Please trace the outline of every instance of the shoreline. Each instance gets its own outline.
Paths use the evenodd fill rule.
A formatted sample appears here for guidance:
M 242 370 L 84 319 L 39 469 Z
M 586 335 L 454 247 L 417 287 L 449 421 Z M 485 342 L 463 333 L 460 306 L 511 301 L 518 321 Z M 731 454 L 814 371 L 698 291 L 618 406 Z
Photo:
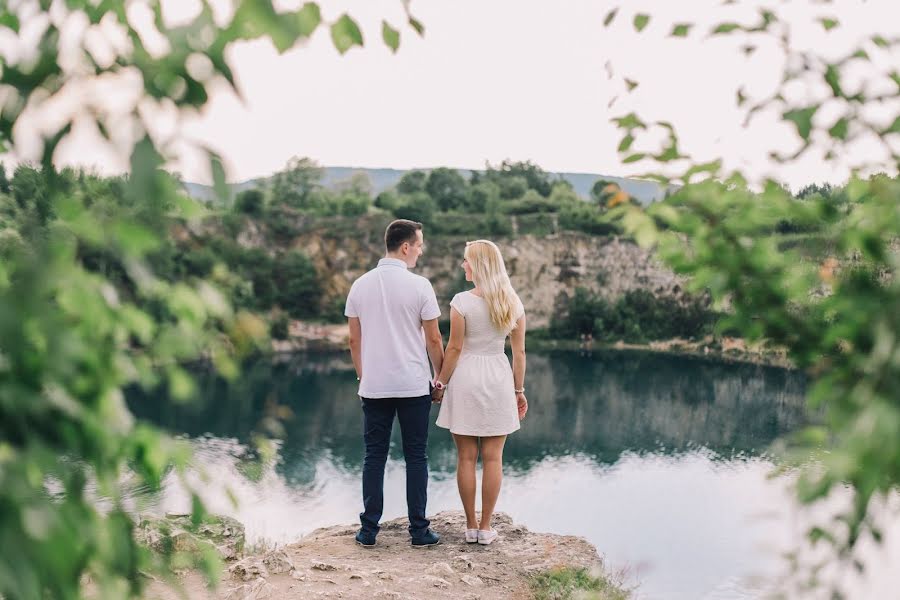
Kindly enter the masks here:
M 194 570 L 182 571 L 178 583 L 189 598 L 208 600 L 258 600 L 291 597 L 328 597 L 348 600 L 378 598 L 397 600 L 420 600 L 425 597 L 441 600 L 525 600 L 540 596 L 544 590 L 566 591 L 565 598 L 583 592 L 592 592 L 597 600 L 627 600 L 632 594 L 621 573 L 610 572 L 597 548 L 582 537 L 530 531 L 527 527 L 517 524 L 505 513 L 495 513 L 493 523 L 500 536 L 492 545 L 467 544 L 464 540 L 465 517 L 461 510 L 441 512 L 431 516 L 432 526 L 442 534 L 441 544 L 425 548 L 411 547 L 407 530 L 408 519 L 400 518 L 384 522 L 375 547 L 364 548 L 356 544 L 353 537 L 359 525 L 338 525 L 318 529 L 291 543 L 259 553 L 238 551 L 222 555 L 225 563 L 219 573 L 220 587 L 210 590 L 200 573 Z M 176 600 L 178 591 L 160 581 L 154 581 L 149 587 L 147 596 L 164 600 Z M 229 521 L 227 525 L 235 537 L 243 538 L 243 526 Z M 207 542 L 197 540 L 192 547 L 199 548 Z M 181 532 L 194 540 L 193 534 Z
M 586 342 L 579 340 L 546 338 L 538 337 L 529 340 L 526 335 L 526 348 L 533 351 L 569 351 L 590 354 L 597 352 L 645 352 L 735 364 L 748 364 L 792 370 L 798 369 L 787 356 L 785 351 L 766 349 L 762 344 L 750 345 L 744 339 L 727 337 L 715 338 L 708 336 L 699 340 L 672 339 L 651 341 L 646 343 L 608 342 Z M 334 354 L 348 352 L 346 324 L 319 324 L 294 321 L 290 328 L 290 340 L 272 340 L 271 351 L 263 354 L 274 356 L 310 352 Z

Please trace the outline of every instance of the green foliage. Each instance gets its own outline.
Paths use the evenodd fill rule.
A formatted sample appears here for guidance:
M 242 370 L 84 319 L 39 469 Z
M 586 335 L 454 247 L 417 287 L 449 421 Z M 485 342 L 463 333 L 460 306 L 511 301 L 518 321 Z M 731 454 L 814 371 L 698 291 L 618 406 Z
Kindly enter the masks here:
M 402 176 L 396 187 L 398 193 L 406 195 L 410 195 L 421 192 L 425 192 L 425 188 L 428 178 L 428 174 L 420 170 L 414 170 L 406 173 Z
M 404 196 L 401 204 L 393 211 L 396 218 L 401 219 L 407 219 L 431 225 L 434 221 L 438 207 L 434 199 L 425 192 L 418 192 Z
M 612 341 L 642 342 L 676 338 L 699 338 L 711 333 L 717 317 L 710 309 L 707 301 L 699 297 L 684 297 L 679 300 L 669 297 L 660 297 L 646 290 L 634 290 L 627 292 L 614 304 L 610 304 L 600 296 L 584 288 L 576 288 L 574 295 L 564 303 L 563 310 L 555 316 L 551 324 L 551 331 L 560 338 L 573 338 L 587 333 L 597 339 Z
M 278 258 L 273 265 L 274 302 L 291 316 L 297 318 L 309 318 L 319 314 L 319 304 L 322 292 L 319 279 L 314 266 L 308 257 L 298 251 L 290 251 Z
M 100 598 L 140 597 L 147 577 L 159 576 L 174 583 L 171 566 L 189 566 L 170 548 L 156 555 L 135 540 L 133 519 L 127 509 L 142 498 L 125 499 L 123 484 L 155 493 L 171 473 L 193 492 L 185 474 L 190 460 L 190 448 L 135 420 L 122 401 L 125 386 L 138 386 L 151 393 L 161 386 L 179 400 L 189 400 L 196 386 L 182 364 L 203 357 L 229 378 L 237 375 L 236 359 L 266 339 L 264 323 L 248 313 L 235 312 L 215 284 L 239 288 L 227 272 L 212 267 L 215 283 L 192 278 L 209 270 L 210 256 L 190 251 L 183 256 L 165 235 L 182 220 L 202 215 L 206 210 L 182 195 L 180 183 L 162 169 L 167 161 L 145 129 L 147 110 L 180 111 L 204 108 L 209 99 L 207 87 L 218 81 L 230 85 L 240 97 L 227 56 L 232 44 L 242 40 L 269 39 L 280 53 L 307 39 L 323 22 L 318 5 L 311 1 L 294 10 L 278 12 L 270 0 L 239 2 L 230 16 L 215 15 L 206 1 L 189 21 L 167 27 L 160 0 L 147 0 L 137 12 L 124 0 L 3 3 L 0 14 L 6 47 L 23 50 L 2 54 L 4 104 L 0 116 L 0 153 L 31 154 L 12 135 L 26 109 L 40 115 L 65 99 L 67 118 L 38 138 L 39 169 L 20 165 L 10 180 L 0 176 L 0 253 L 0 410 L 0 596 L 13 600 L 36 598 L 81 598 L 84 576 L 89 576 Z M 123 153 L 130 166 L 128 178 L 108 180 L 53 167 L 56 147 L 72 133 L 75 120 L 96 128 L 113 152 L 122 153 L 122 140 L 111 141 L 110 130 L 125 131 L 136 142 Z M 274 201 L 302 207 L 315 184 L 314 165 L 294 164 L 276 181 Z M 135 98 L 115 105 L 94 102 L 81 92 L 99 81 L 117 81 L 122 74 L 142 83 Z M 345 14 L 330 25 L 334 43 L 341 52 L 363 41 L 355 21 Z M 291 289 L 309 301 L 308 263 L 290 254 L 278 265 L 301 282 Z M 227 189 L 222 159 L 207 151 L 216 190 L 224 197 Z M 222 565 L 210 553 L 202 553 L 198 564 L 214 583 Z M 203 503 L 192 493 L 193 522 L 203 521 Z M 96 40 L 125 40 L 104 46 L 103 57 L 97 55 Z M 423 26 L 410 15 L 409 25 L 421 34 Z M 395 50 L 399 39 L 386 36 L 387 44 Z M 148 38 L 156 42 L 152 51 L 143 44 Z M 186 280 L 176 278 L 182 268 L 189 274 Z
M 473 184 L 481 180 L 495 182 L 500 186 L 501 196 L 506 199 L 520 198 L 529 189 L 535 191 L 544 197 L 549 196 L 553 185 L 553 178 L 546 172 L 538 166 L 529 161 L 519 162 L 503 161 L 498 168 L 492 167 L 489 163 L 486 170 L 478 180 L 472 180 Z
M 402 200 L 401 196 L 393 190 L 387 190 L 378 194 L 374 201 L 374 206 L 392 213 L 401 204 Z
M 255 189 L 244 190 L 238 194 L 234 204 L 234 211 L 255 217 L 261 216 L 265 208 L 265 196 L 262 190 Z
M 537 574 L 531 578 L 530 585 L 535 600 L 567 600 L 573 598 L 583 598 L 587 600 L 626 600 L 631 597 L 631 593 L 617 583 L 599 573 L 595 574 L 583 568 L 576 569 L 570 568 L 557 568 L 550 571 Z
M 792 439 L 788 455 L 802 466 L 796 486 L 797 498 L 808 505 L 827 499 L 835 489 L 849 489 L 850 503 L 832 521 L 812 527 L 808 537 L 813 544 L 831 543 L 837 559 L 865 568 L 855 553 L 858 542 L 868 536 L 879 542 L 882 536 L 870 506 L 897 492 L 900 481 L 900 407 L 896 400 L 900 382 L 900 322 L 891 308 L 900 305 L 900 248 L 900 182 L 896 177 L 855 175 L 837 195 L 830 187 L 809 186 L 794 198 L 777 183 L 769 180 L 761 191 L 751 191 L 742 173 L 723 171 L 719 161 L 694 165 L 688 156 L 684 165 L 656 178 L 683 186 L 674 196 L 645 210 L 629 204 L 611 211 L 642 245 L 656 248 L 657 254 L 678 272 L 690 276 L 692 290 L 706 290 L 716 303 L 730 306 L 722 324 L 749 340 L 763 340 L 785 348 L 796 365 L 810 373 L 809 406 L 824 413 L 824 423 Z M 756 37 L 773 37 L 784 54 L 781 82 L 771 94 L 745 109 L 749 125 L 759 111 L 777 114 L 797 133 L 796 140 L 785 140 L 790 152 L 771 151 L 773 161 L 789 164 L 823 150 L 826 161 L 847 156 L 858 173 L 900 168 L 896 147 L 897 131 L 884 123 L 900 122 L 897 105 L 900 81 L 893 66 L 870 56 L 872 52 L 897 51 L 900 39 L 876 36 L 840 55 L 826 45 L 798 50 L 792 38 L 795 25 L 764 9 L 756 26 L 725 22 L 713 26 L 712 34 Z M 631 113 L 615 119 L 626 138 L 666 130 L 670 148 L 678 148 L 674 127 L 662 121 L 648 125 Z M 813 240 L 833 254 L 810 256 L 802 244 L 784 242 L 776 232 L 816 231 Z M 884 158 L 862 159 L 850 144 L 864 136 L 882 148 Z M 850 96 L 841 80 L 851 71 L 857 92 Z M 801 104 L 786 89 L 821 90 L 804 96 Z M 819 19 L 826 32 L 838 26 L 835 19 Z M 823 564 L 811 561 L 812 580 L 816 581 Z M 671 152 L 647 157 L 668 163 Z M 881 119 L 869 119 L 872 110 L 881 111 Z M 739 91 L 738 102 L 742 107 L 748 98 Z M 826 102 L 830 117 L 823 117 Z M 837 588 L 831 595 L 843 597 Z
M 270 326 L 269 333 L 272 339 L 281 340 L 286 340 L 289 336 L 289 329 L 290 319 L 285 313 L 277 313 L 271 321 Z
M 517 230 L 520 235 L 533 235 L 543 237 L 557 233 L 556 221 L 554 215 L 539 213 L 521 215 L 515 217 L 517 224 Z
M 556 201 L 550 198 L 546 198 L 529 188 L 521 198 L 505 202 L 500 206 L 503 213 L 510 214 L 517 214 L 538 213 L 555 212 L 560 209 L 560 204 Z
M 428 175 L 425 190 L 437 204 L 440 210 L 447 211 L 464 207 L 468 194 L 468 183 L 457 170 L 442 167 L 432 170 Z
M 274 174 L 269 183 L 270 203 L 275 206 L 283 205 L 298 209 L 310 208 L 312 204 L 313 192 L 319 188 L 324 171 L 316 162 L 306 157 L 302 158 L 294 157 L 288 163 L 284 169 Z

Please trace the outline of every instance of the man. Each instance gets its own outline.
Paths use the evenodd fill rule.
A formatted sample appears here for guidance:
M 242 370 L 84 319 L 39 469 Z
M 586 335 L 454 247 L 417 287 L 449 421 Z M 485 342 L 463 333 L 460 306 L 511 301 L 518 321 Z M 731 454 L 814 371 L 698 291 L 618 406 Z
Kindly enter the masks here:
M 406 468 L 406 480 L 409 529 L 413 547 L 429 546 L 439 543 L 440 537 L 430 529 L 426 513 L 428 471 L 426 449 L 431 404 L 429 356 L 435 373 L 440 373 L 443 359 L 442 340 L 438 325 L 440 312 L 432 285 L 426 278 L 409 272 L 424 251 L 422 224 L 407 220 L 396 220 L 387 227 L 385 234 L 386 253 L 377 266 L 354 281 L 347 299 L 345 313 L 349 321 L 351 354 L 358 380 L 364 418 L 365 459 L 363 469 L 363 495 L 364 511 L 360 514 L 361 526 L 355 540 L 363 546 L 374 547 L 383 510 L 383 481 L 393 422 L 396 415 L 400 424 Z

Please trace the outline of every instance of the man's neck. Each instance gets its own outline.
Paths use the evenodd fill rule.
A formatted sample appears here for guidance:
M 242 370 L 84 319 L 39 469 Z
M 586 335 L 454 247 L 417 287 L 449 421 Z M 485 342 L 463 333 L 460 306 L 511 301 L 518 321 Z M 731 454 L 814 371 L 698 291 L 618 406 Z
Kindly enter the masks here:
M 386 253 L 384 257 L 384 258 L 398 260 L 405 263 L 405 259 L 401 256 L 395 254 L 387 253 Z

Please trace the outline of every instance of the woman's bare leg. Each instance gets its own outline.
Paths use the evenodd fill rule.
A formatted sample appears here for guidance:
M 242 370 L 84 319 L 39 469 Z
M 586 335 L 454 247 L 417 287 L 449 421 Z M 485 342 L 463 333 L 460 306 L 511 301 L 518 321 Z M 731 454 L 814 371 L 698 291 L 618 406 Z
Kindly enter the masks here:
M 482 530 L 490 530 L 491 520 L 501 487 L 502 479 L 502 457 L 506 436 L 481 437 L 481 452 L 483 468 L 482 485 L 482 504 L 481 521 L 478 528 Z
M 476 470 L 478 454 L 478 437 L 452 434 L 458 450 L 457 477 L 458 489 L 466 517 L 467 529 L 477 529 L 477 523 L 475 507 L 476 485 Z

